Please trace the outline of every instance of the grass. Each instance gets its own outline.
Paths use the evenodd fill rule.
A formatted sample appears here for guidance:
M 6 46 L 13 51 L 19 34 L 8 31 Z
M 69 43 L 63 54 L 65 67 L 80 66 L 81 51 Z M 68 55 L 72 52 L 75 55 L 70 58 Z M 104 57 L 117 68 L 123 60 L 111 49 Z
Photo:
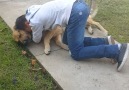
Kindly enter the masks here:
M 17 44 L 13 41 L 11 33 L 12 33 L 10 29 L 4 22 L 0 17 L 0 90 L 57 90 L 58 88 L 54 83 L 52 79 L 48 73 L 45 73 L 45 74 L 41 71 L 35 72 L 29 71 L 29 69 L 31 66 L 31 58 L 25 56 L 21 54 L 21 51 L 26 48 L 23 48 Z M 38 68 L 40 67 L 37 62 L 34 68 Z M 30 53 L 29 56 L 33 57 L 34 58 Z
M 95 18 L 95 20 L 100 22 L 104 27 L 104 28 L 108 30 L 110 35 L 111 35 L 118 41 L 122 43 L 126 43 L 129 42 L 129 38 L 128 40 L 129 36 L 129 12 L 128 8 L 129 4 L 129 0 L 98 0 L 99 11 L 98 12 Z

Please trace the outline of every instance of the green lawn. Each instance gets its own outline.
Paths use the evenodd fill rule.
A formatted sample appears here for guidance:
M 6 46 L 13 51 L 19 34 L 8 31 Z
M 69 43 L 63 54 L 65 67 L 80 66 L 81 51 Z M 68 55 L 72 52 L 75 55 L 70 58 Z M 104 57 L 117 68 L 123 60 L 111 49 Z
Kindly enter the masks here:
M 95 18 L 95 20 L 100 22 L 104 27 L 104 28 L 108 30 L 110 35 L 111 35 L 118 41 L 122 43 L 124 43 L 129 42 L 129 9 L 128 11 L 129 7 L 129 0 L 96 0 L 98 1 L 99 9 L 97 14 Z
M 51 77 L 46 73 L 44 75 L 42 71 L 34 72 L 29 71 L 29 69 L 31 66 L 30 61 L 31 63 L 31 58 L 25 56 L 21 54 L 21 51 L 25 48 L 23 48 L 20 46 L 19 46 L 13 41 L 11 33 L 12 33 L 9 27 L 7 27 L 7 26 L 1 18 L 0 19 L 0 90 L 57 90 L 58 88 L 53 82 Z M 35 68 L 39 68 L 40 67 L 37 63 L 35 66 Z M 31 55 L 30 53 L 29 56 Z M 32 55 L 31 57 L 33 57 Z

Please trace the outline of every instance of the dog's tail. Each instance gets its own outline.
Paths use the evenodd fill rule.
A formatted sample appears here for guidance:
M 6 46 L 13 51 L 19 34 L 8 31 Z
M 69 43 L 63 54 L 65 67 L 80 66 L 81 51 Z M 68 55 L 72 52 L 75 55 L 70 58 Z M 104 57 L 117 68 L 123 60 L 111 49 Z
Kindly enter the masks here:
M 91 2 L 90 9 L 90 14 L 93 19 L 96 15 L 98 11 L 98 7 L 97 2 L 96 0 L 92 0 Z

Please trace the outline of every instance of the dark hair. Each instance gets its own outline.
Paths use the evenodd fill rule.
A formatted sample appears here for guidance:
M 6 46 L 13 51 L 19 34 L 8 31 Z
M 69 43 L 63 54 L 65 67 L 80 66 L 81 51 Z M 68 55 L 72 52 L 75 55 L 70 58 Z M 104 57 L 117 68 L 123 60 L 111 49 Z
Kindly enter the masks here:
M 25 15 L 23 15 L 19 16 L 16 20 L 15 24 L 15 28 L 21 30 L 25 30 L 25 22 L 27 21 L 25 17 Z

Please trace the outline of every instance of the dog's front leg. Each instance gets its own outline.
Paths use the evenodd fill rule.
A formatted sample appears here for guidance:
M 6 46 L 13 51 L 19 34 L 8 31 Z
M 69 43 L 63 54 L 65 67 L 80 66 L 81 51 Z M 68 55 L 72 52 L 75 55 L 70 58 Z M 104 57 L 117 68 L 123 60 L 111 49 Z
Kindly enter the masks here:
M 44 38 L 44 51 L 46 55 L 49 55 L 51 50 L 50 49 L 50 41 L 52 37 L 52 36 L 50 32 L 46 34 Z
M 45 38 L 44 41 L 44 51 L 46 55 L 49 55 L 50 53 L 50 41 L 49 40 Z
M 60 34 L 56 36 L 55 39 L 56 44 L 62 48 L 66 50 L 69 50 L 67 45 L 62 43 L 62 41 L 61 34 Z

